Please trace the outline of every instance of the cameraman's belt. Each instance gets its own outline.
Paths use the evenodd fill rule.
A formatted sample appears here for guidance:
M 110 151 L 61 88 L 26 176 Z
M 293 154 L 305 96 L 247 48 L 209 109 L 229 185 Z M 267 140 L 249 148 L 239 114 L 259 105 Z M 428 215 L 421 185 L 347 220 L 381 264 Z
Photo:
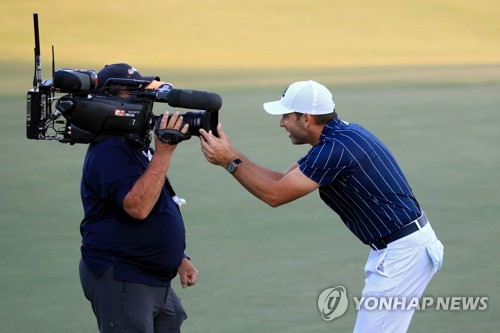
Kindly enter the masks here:
M 399 229 L 385 237 L 373 240 L 368 242 L 368 244 L 372 249 L 377 250 L 381 250 L 387 248 L 387 245 L 395 241 L 413 233 L 418 230 L 424 227 L 428 222 L 424 212 L 422 212 L 422 215 L 417 219 Z

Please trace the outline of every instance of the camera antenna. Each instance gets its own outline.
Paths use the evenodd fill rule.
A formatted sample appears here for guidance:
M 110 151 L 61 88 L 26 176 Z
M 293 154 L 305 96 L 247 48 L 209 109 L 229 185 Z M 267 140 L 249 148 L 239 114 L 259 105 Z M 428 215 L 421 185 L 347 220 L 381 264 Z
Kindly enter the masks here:
M 38 14 L 36 13 L 33 14 L 34 24 L 34 28 L 35 46 L 34 50 L 35 60 L 35 72 L 33 82 L 34 89 L 35 88 L 42 82 L 41 75 L 41 62 L 40 41 L 39 35 Z
M 55 58 L 54 45 L 52 45 L 52 79 L 54 79 L 55 67 Z

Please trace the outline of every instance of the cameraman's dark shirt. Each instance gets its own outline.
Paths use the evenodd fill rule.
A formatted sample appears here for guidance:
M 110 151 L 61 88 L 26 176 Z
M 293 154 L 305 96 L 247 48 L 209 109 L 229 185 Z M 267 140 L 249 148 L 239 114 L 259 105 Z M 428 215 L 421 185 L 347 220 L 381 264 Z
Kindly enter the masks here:
M 157 286 L 168 286 L 176 274 L 182 260 L 185 247 L 185 232 L 183 220 L 177 206 L 164 186 L 157 203 L 149 215 L 145 220 L 137 220 L 129 216 L 123 209 L 123 200 L 136 181 L 146 170 L 149 160 L 143 150 L 134 147 L 121 138 L 113 137 L 89 146 L 85 159 L 81 184 L 81 195 L 85 215 L 81 225 L 82 245 L 81 250 L 84 263 L 98 278 L 109 266 L 114 265 L 115 279 Z

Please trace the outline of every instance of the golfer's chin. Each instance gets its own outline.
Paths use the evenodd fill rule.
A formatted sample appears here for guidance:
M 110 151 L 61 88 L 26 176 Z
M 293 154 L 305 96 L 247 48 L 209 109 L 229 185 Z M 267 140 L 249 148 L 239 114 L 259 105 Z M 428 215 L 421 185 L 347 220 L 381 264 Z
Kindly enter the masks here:
M 288 136 L 292 144 L 297 145 L 301 145 L 307 143 L 305 142 L 304 141 L 292 136 L 290 133 L 289 136 Z

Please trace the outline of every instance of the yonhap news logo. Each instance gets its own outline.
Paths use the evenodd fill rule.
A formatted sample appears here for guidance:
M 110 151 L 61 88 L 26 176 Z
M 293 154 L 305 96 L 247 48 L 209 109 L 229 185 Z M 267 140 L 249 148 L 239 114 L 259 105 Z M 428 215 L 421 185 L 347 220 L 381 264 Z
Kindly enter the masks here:
M 346 312 L 348 305 L 348 301 L 346 289 L 342 286 L 335 287 L 326 289 L 319 295 L 317 303 L 323 319 L 326 321 L 330 321 L 341 316 Z
M 487 296 L 440 296 L 434 297 L 426 296 L 420 297 L 392 296 L 379 296 L 381 297 L 370 296 L 354 297 L 352 297 L 352 302 L 357 312 L 362 308 L 367 311 L 419 311 L 429 309 L 433 309 L 439 311 L 484 311 L 488 309 L 488 304 L 489 300 Z M 337 286 L 328 288 L 322 291 L 318 297 L 317 304 L 323 320 L 327 321 L 331 321 L 341 316 L 346 312 L 349 305 L 349 300 L 345 286 Z

